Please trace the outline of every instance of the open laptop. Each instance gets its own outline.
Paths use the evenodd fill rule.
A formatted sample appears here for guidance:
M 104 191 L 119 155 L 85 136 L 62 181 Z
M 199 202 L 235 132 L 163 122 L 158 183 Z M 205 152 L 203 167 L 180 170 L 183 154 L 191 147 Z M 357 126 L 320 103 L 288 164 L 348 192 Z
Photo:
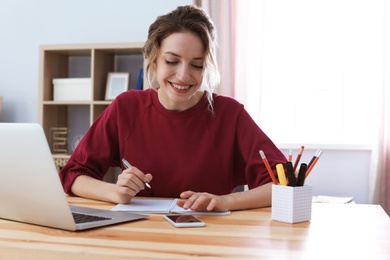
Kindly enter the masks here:
M 126 212 L 122 212 L 69 205 L 61 184 L 45 135 L 41 125 L 33 123 L 0 123 L 0 218 L 21 222 L 74 231 L 87 229 L 119 223 L 137 220 L 146 218 L 146 215 L 134 214 Z M 93 221 L 87 220 L 83 223 L 76 223 L 74 215 L 85 217 L 85 215 L 91 215 L 95 220 Z

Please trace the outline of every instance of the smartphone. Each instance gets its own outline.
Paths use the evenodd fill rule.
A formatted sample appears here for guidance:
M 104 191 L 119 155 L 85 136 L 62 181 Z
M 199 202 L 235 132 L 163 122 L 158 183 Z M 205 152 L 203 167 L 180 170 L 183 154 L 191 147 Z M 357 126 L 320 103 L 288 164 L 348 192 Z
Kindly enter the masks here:
M 188 214 L 171 214 L 167 215 L 164 215 L 164 218 L 171 224 L 175 227 L 202 227 L 206 225 L 205 222 L 202 221 L 196 217 L 192 215 Z

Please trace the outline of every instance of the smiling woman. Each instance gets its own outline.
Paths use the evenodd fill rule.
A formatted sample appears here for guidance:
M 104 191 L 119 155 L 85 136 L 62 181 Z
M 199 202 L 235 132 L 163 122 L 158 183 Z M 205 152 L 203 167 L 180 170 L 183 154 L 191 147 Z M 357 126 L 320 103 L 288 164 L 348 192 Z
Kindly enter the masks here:
M 219 74 L 214 50 L 216 46 L 213 23 L 202 9 L 191 6 L 181 6 L 166 15 L 159 16 L 149 29 L 148 38 L 143 49 L 144 55 L 147 60 L 146 74 L 152 76 L 149 80 L 156 84 L 154 88 L 141 91 L 132 90 L 119 94 L 94 123 L 82 139 L 66 165 L 59 173 L 65 190 L 69 194 L 118 203 L 129 203 L 135 195 L 148 196 L 181 198 L 176 204 L 182 208 L 200 211 L 225 211 L 269 206 L 271 202 L 271 181 L 272 171 L 268 172 L 259 155 L 259 150 L 263 150 L 267 157 L 270 165 L 274 170 L 276 164 L 285 162 L 286 158 L 249 115 L 242 104 L 233 99 L 213 92 L 219 81 Z M 115 184 L 101 181 L 110 166 L 119 167 L 123 170 Z M 241 192 L 234 192 L 235 187 L 248 184 L 249 190 Z M 130 164 L 125 167 L 121 162 L 122 158 L 126 158 Z M 145 183 L 151 182 L 151 189 L 145 189 Z

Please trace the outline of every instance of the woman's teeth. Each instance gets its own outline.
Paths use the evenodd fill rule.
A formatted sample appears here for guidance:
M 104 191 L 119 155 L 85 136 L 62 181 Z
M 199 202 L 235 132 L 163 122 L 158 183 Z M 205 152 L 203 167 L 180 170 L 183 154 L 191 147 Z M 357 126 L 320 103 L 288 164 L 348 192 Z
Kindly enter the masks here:
M 189 88 L 191 86 L 187 85 L 185 86 L 174 84 L 172 84 L 174 88 L 181 90 L 185 90 Z

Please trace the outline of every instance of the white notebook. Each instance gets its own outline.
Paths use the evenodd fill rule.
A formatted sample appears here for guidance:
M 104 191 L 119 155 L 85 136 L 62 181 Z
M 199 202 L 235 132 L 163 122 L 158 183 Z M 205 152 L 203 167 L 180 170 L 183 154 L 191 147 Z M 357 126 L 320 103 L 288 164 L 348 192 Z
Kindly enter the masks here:
M 207 212 L 199 211 L 194 211 L 190 209 L 184 209 L 176 205 L 176 201 L 179 199 L 132 199 L 130 203 L 126 204 L 119 204 L 112 208 L 113 211 L 124 211 L 133 213 L 156 214 L 175 214 L 173 213 L 182 214 L 191 214 L 212 215 L 230 215 L 230 211 L 219 212 L 213 211 L 205 211 Z

